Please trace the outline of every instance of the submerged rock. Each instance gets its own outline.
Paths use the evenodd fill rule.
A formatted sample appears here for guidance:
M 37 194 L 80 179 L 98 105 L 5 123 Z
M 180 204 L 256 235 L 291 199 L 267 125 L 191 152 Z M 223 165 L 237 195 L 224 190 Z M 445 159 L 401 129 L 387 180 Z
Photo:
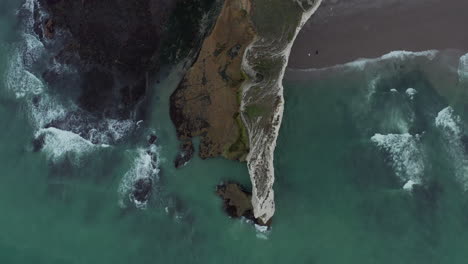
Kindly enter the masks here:
M 124 207 L 126 207 L 126 200 L 128 196 L 130 202 L 137 208 L 141 209 L 145 209 L 154 191 L 156 191 L 160 178 L 159 155 L 156 140 L 157 136 L 151 133 L 148 137 L 149 139 L 147 147 L 139 150 L 139 155 L 136 156 L 134 163 L 131 169 L 125 174 L 119 187 L 119 191 L 123 196 L 120 204 Z
M 135 203 L 136 204 L 143 204 L 147 202 L 150 197 L 153 187 L 153 182 L 152 178 L 148 177 L 146 178 L 141 178 L 136 181 L 133 186 L 133 190 L 131 194 L 131 198 Z
M 34 138 L 32 142 L 33 152 L 37 152 L 41 151 L 44 146 L 45 142 L 45 135 L 43 134 L 41 134 Z
M 148 138 L 148 142 L 150 145 L 155 144 L 158 138 L 155 134 L 150 134 L 150 136 Z

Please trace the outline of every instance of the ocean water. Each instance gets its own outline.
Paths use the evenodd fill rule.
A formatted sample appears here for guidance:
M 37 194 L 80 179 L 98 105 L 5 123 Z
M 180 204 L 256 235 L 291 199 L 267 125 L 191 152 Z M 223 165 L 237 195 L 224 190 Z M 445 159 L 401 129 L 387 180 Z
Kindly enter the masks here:
M 271 232 L 261 234 L 243 220 L 228 218 L 222 210 L 222 204 L 215 194 L 215 186 L 223 180 L 234 180 L 250 186 L 245 164 L 218 159 L 202 160 L 196 157 L 185 167 L 179 170 L 172 168 L 178 145 L 169 115 L 169 97 L 180 79 L 180 68 L 174 67 L 163 81 L 153 86 L 150 117 L 141 124 L 138 133 L 129 133 L 132 124 L 107 120 L 106 127 L 113 137 L 87 140 L 72 132 L 41 128 L 45 123 L 71 110 L 67 100 L 50 91 L 29 63 L 40 58 L 40 44 L 21 49 L 25 43 L 36 43 L 33 38 L 26 38 L 18 28 L 15 11 L 21 1 L 11 0 L 0 3 L 0 119 L 3 125 L 0 131 L 0 263 L 71 263 L 332 263 L 466 263 L 468 236 L 468 176 L 466 92 L 468 87 L 466 59 L 457 51 L 414 53 L 395 52 L 375 60 L 365 60 L 325 70 L 288 71 L 284 84 L 286 108 L 275 157 L 276 180 L 275 184 L 277 208 Z M 141 177 L 151 177 L 155 183 L 152 198 L 138 209 L 131 201 L 128 186 Z M 33 140 L 39 135 L 45 135 L 45 148 L 34 153 Z M 146 136 L 153 131 L 159 137 L 157 146 L 147 147 Z M 43 98 L 39 106 L 32 101 L 37 94 Z M 157 158 L 156 163 L 147 154 L 148 148 Z

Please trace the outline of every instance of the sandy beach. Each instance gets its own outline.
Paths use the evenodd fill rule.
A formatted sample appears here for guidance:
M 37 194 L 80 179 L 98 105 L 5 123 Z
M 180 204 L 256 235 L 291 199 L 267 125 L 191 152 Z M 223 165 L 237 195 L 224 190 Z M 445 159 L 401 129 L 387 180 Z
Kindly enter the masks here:
M 468 31 L 465 27 L 468 23 L 468 0 L 412 0 L 324 0 L 323 4 L 302 30 L 298 36 L 292 50 L 288 67 L 294 69 L 303 68 L 322 68 L 353 61 L 359 58 L 374 58 L 395 50 L 420 51 L 436 49 L 441 50 L 447 49 L 468 50 Z

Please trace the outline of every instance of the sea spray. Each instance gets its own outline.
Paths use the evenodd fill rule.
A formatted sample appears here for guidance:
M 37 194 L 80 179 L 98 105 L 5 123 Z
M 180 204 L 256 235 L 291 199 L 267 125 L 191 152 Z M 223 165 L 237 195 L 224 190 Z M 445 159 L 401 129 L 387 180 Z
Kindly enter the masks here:
M 466 152 L 463 140 L 464 134 L 461 126 L 462 122 L 461 118 L 457 115 L 455 113 L 452 107 L 448 106 L 440 111 L 437 115 L 435 119 L 435 126 L 441 131 L 445 145 L 444 145 L 450 157 L 453 166 L 455 170 L 456 177 L 463 186 L 464 190 L 468 190 L 468 156 Z
M 132 166 L 129 170 L 123 177 L 119 186 L 118 191 L 120 196 L 119 201 L 119 205 L 122 207 L 126 207 L 129 200 L 136 208 L 144 209 L 147 207 L 147 203 L 154 188 L 154 184 L 159 180 L 160 162 L 160 150 L 155 144 L 151 144 L 147 149 L 141 148 L 137 150 Z
M 396 174 L 404 184 L 403 189 L 411 189 L 412 185 L 422 183 L 425 169 L 424 160 L 424 155 L 421 146 L 420 135 L 416 135 L 414 136 L 406 133 L 404 134 L 386 134 L 388 135 L 376 134 L 371 137 L 371 141 L 378 147 L 383 150 L 389 155 L 392 167 L 394 168 Z
M 50 92 L 44 81 L 40 78 L 41 74 L 36 72 L 37 64 L 50 61 L 48 69 L 56 75 L 67 73 L 77 73 L 70 66 L 60 63 L 54 58 L 49 58 L 52 56 L 34 30 L 35 24 L 41 24 L 47 16 L 37 0 L 26 0 L 17 13 L 20 22 L 21 38 L 11 49 L 11 55 L 5 78 L 5 84 L 8 92 L 21 103 L 25 106 L 28 118 L 35 131 L 34 137 L 36 142 L 43 142 L 35 145 L 43 150 L 48 158 L 53 162 L 57 162 L 70 155 L 76 160 L 81 156 L 99 147 L 105 147 L 119 142 L 136 129 L 136 123 L 131 120 L 120 120 L 109 118 L 98 119 L 80 109 L 71 99 L 65 100 Z

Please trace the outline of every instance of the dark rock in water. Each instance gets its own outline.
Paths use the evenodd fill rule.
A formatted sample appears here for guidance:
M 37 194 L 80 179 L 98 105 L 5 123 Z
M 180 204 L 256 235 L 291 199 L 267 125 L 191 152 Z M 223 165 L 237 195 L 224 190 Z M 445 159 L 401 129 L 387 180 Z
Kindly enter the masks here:
M 114 84 L 114 79 L 110 72 L 102 71 L 97 68 L 94 68 L 89 71 L 83 74 L 83 81 L 81 94 L 78 101 L 80 105 L 83 109 L 91 112 L 95 112 L 102 113 L 106 108 L 110 108 L 116 103 L 115 98 L 109 96 L 112 92 Z
M 179 168 L 185 165 L 190 161 L 193 156 L 194 152 L 194 148 L 193 144 L 191 140 L 186 140 L 188 141 L 184 141 L 181 145 L 181 149 L 179 153 L 176 157 L 174 163 L 175 167 L 178 168 Z
M 131 195 L 132 199 L 137 202 L 137 203 L 142 204 L 146 203 L 149 199 L 150 198 L 153 186 L 153 180 L 150 178 L 142 178 L 137 180 L 134 184 L 134 189 Z
M 40 96 L 36 95 L 32 98 L 32 103 L 34 107 L 38 107 L 41 99 Z
M 47 38 L 52 39 L 54 37 L 55 31 L 55 24 L 53 20 L 52 19 L 48 19 L 45 21 L 44 30 L 44 34 Z
M 33 139 L 32 144 L 33 148 L 33 152 L 39 152 L 43 147 L 45 143 L 45 135 L 43 134 L 41 134 L 39 135 Z
M 468 154 L 468 136 L 464 135 L 462 135 L 461 140 L 462 143 L 466 154 Z
M 148 139 L 148 143 L 151 145 L 155 144 L 158 138 L 155 134 L 151 134 Z
M 432 181 L 424 185 L 422 185 L 418 184 L 413 186 L 412 192 L 416 196 L 420 206 L 421 206 L 423 211 L 427 211 L 429 209 L 436 209 L 439 203 L 443 190 L 441 184 L 435 181 Z
M 252 221 L 257 225 L 271 227 L 271 218 L 268 223 L 264 223 L 259 219 L 255 219 L 253 212 L 253 207 L 251 202 L 252 194 L 239 184 L 235 183 L 223 183 L 218 185 L 216 191 L 217 195 L 223 199 L 224 203 L 224 209 L 230 217 L 237 218 L 244 217 Z

